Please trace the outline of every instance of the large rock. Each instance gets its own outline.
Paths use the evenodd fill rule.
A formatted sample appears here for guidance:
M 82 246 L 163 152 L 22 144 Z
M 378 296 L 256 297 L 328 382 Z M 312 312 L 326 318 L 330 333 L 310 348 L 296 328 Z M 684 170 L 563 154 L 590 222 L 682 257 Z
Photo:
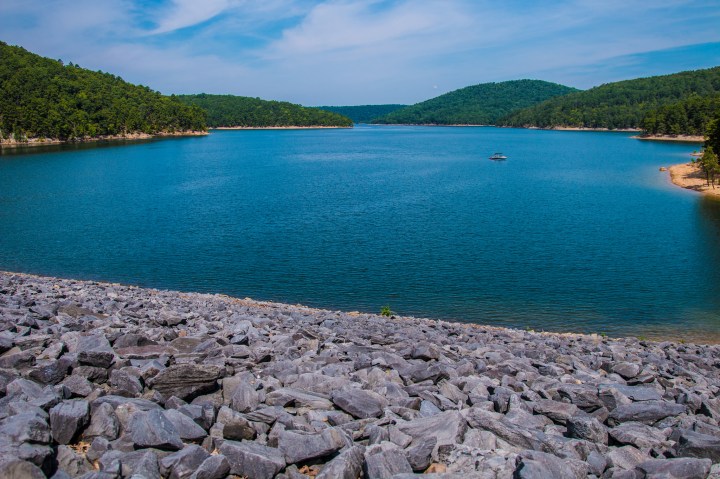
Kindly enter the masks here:
M 184 364 L 178 364 L 169 367 L 155 376 L 151 382 L 152 387 L 168 398 L 174 396 L 187 401 L 202 394 L 213 392 L 217 387 L 217 380 L 222 375 L 223 368 L 212 365 Z
M 246 442 L 224 441 L 219 449 L 221 454 L 225 456 L 230 464 L 230 473 L 241 476 L 257 479 L 271 479 L 286 466 L 283 453 L 278 449 L 269 447 L 253 442 Z
M 613 440 L 622 445 L 631 445 L 641 449 L 648 449 L 660 447 L 667 439 L 666 435 L 659 429 L 637 422 L 627 422 L 612 428 L 608 431 Z
M 339 408 L 357 418 L 364 419 L 381 416 L 385 407 L 389 404 L 384 397 L 372 391 L 353 388 L 346 388 L 333 394 L 332 399 L 334 404 Z
M 644 479 L 704 479 L 708 477 L 712 464 L 710 459 L 677 458 L 673 459 L 652 459 L 639 464 L 636 468 L 643 476 Z
M 392 479 L 394 475 L 413 472 L 410 465 L 402 451 L 395 449 L 384 450 L 378 446 L 374 446 L 365 450 L 365 462 L 364 466 L 365 476 L 368 479 Z
M 118 437 L 120 429 L 120 424 L 116 415 L 115 410 L 111 404 L 107 403 L 99 403 L 93 410 L 89 426 L 85 430 L 83 435 L 87 440 L 91 440 L 97 437 L 102 437 L 108 440 L 114 440 Z
M 637 402 L 630 404 L 620 405 L 611 412 L 608 418 L 608 424 L 613 426 L 625 422 L 632 421 L 641 422 L 647 424 L 652 424 L 665 418 L 671 416 L 677 416 L 686 412 L 688 408 L 684 405 L 662 401 L 647 401 L 643 402 Z
M 260 398 L 258 393 L 255 388 L 255 386 L 244 381 L 242 381 L 236 387 L 231 399 L 232 408 L 237 411 L 242 413 L 246 413 L 257 409 L 260 403 Z
M 192 475 L 190 479 L 224 479 L 230 472 L 230 465 L 226 457 L 218 454 L 219 455 L 214 455 L 206 459 L 197 469 Z
M 18 445 L 29 442 L 47 444 L 51 442 L 51 432 L 45 419 L 39 415 L 32 412 L 27 412 L 10 416 L 0 421 L 0 438 L 4 438 L 13 444 Z
M 73 440 L 87 423 L 89 419 L 89 402 L 82 400 L 67 400 L 53 407 L 50 411 L 50 422 L 53 438 L 60 444 L 70 444 Z
M 462 443 L 467 427 L 467 423 L 464 417 L 458 411 L 445 411 L 445 412 L 426 418 L 421 418 L 406 422 L 400 422 L 396 425 L 400 431 L 416 440 L 420 440 L 427 437 L 433 437 L 437 440 L 434 451 L 437 452 L 438 447 L 445 445 L 449 445 Z
M 223 425 L 223 437 L 232 440 L 251 440 L 255 438 L 257 433 L 248 419 L 243 415 L 233 410 L 226 406 L 222 406 L 219 411 L 217 418 L 217 423 Z
M 611 449 L 606 457 L 609 465 L 616 468 L 628 470 L 632 470 L 639 464 L 651 458 L 646 454 L 631 446 L 622 446 L 622 447 Z
M 423 471 L 429 467 L 432 461 L 432 456 L 433 452 L 436 448 L 437 442 L 437 438 L 433 436 L 428 436 L 430 437 L 419 438 L 410 445 L 406 450 L 406 456 L 411 467 L 415 471 Z
M 0 476 L 4 479 L 46 479 L 46 476 L 40 468 L 33 463 L 15 458 L 8 458 L 8 462 L 0 462 Z
M 534 403 L 534 412 L 545 416 L 559 424 L 565 425 L 570 418 L 578 414 L 578 407 L 572 404 L 550 400 L 541 400 Z
M 267 394 L 265 403 L 270 406 L 278 406 L 285 407 L 289 406 L 302 407 L 307 407 L 312 409 L 325 410 L 333 409 L 333 403 L 328 399 L 316 394 L 311 394 L 306 391 L 302 391 L 291 388 L 281 388 Z
M 164 457 L 160 462 L 161 470 L 169 479 L 189 479 L 193 474 L 211 455 L 204 449 L 196 445 L 190 445 L 177 452 Z
M 574 438 L 583 439 L 600 444 L 608 444 L 608 432 L 606 427 L 593 417 L 579 416 L 575 416 L 567 419 L 567 431 L 569 436 Z
M 514 477 L 518 479 L 585 479 L 589 468 L 584 469 L 574 468 L 569 465 L 569 461 L 560 458 L 554 455 L 538 451 L 523 451 L 520 455 L 519 462 Z
M 207 436 L 207 432 L 186 415 L 176 410 L 167 410 L 162 413 L 171 422 L 181 439 L 185 441 L 198 442 L 203 440 Z
M 715 463 L 720 462 L 720 437 L 696 432 L 691 430 L 681 430 L 676 434 L 670 437 L 676 438 L 677 443 L 676 450 L 676 455 L 680 457 L 685 457 L 706 458 L 710 459 Z
M 132 415 L 129 425 L 131 441 L 139 448 L 153 448 L 171 450 L 179 450 L 183 448 L 183 443 L 177 431 L 173 425 L 160 410 L 152 410 L 147 412 L 141 411 L 136 412 Z
M 362 468 L 364 460 L 364 455 L 365 447 L 360 445 L 355 445 L 344 450 L 334 458 L 323 466 L 321 472 L 317 475 L 317 479 L 357 479 L 362 472 Z
M 278 449 L 283 452 L 286 463 L 293 464 L 312 459 L 324 457 L 334 453 L 344 447 L 348 442 L 340 429 L 336 428 L 330 428 L 315 434 L 284 430 L 279 433 L 278 438 Z

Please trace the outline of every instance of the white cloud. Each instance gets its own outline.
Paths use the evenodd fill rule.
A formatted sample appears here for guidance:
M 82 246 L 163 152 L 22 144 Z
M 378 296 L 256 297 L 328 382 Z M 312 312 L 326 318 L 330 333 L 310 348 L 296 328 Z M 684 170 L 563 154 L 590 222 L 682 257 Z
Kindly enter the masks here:
M 237 3 L 231 0 L 172 0 L 170 8 L 164 14 L 157 22 L 157 27 L 149 33 L 155 34 L 165 33 L 196 25 L 211 19 L 222 13 L 233 5 Z
M 476 0 L 202 0 L 169 0 L 160 7 L 150 7 L 138 0 L 0 0 L 0 30 L 3 41 L 20 45 L 36 53 L 107 71 L 166 93 L 195 92 L 230 93 L 314 104 L 396 102 L 416 102 L 468 84 L 532 77 L 585 87 L 622 78 L 622 69 L 592 68 L 628 60 L 628 55 L 691 44 L 720 41 L 720 11 L 709 2 L 684 2 L 668 0 L 657 2 L 568 0 L 551 4 L 535 2 Z

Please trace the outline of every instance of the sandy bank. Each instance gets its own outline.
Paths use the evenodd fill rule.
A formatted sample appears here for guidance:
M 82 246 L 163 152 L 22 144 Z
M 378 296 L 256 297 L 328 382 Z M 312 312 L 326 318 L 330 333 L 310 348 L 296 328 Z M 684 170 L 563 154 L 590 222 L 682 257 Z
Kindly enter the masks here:
M 81 143 L 122 140 L 127 141 L 142 140 L 154 138 L 165 137 L 200 136 L 208 135 L 208 131 L 192 131 L 163 132 L 152 134 L 143 133 L 139 132 L 122 135 L 103 135 L 95 137 L 84 137 L 79 139 L 69 140 L 62 140 L 55 138 L 50 138 L 38 137 L 28 138 L 27 141 L 17 141 L 13 139 L 8 139 L 0 140 L 0 148 L 32 147 L 74 143 Z
M 640 135 L 631 137 L 632 138 L 640 140 L 657 141 L 685 142 L 698 143 L 704 143 L 704 136 L 686 135 Z
M 559 126 L 549 128 L 536 128 L 539 129 L 543 129 L 559 131 L 591 131 L 595 132 L 599 131 L 604 132 L 638 132 L 643 130 L 630 128 L 624 129 L 619 129 L 597 128 L 575 127 Z
M 230 127 L 215 127 L 210 130 L 290 130 L 313 129 L 345 129 L 352 128 L 352 126 L 277 126 L 257 127 L 235 126 Z
M 720 197 L 720 186 L 711 187 L 707 185 L 707 181 L 704 174 L 701 170 L 698 164 L 692 163 L 683 163 L 685 164 L 674 165 L 669 168 L 670 178 L 672 183 L 683 188 L 690 189 L 707 195 Z

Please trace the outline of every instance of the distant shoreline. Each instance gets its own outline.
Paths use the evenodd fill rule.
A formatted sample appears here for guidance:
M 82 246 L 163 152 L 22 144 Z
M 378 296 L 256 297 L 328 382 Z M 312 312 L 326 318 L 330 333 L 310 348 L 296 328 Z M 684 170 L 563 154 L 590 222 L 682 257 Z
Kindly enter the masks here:
M 695 191 L 708 196 L 716 197 L 720 197 L 720 185 L 716 185 L 715 188 L 708 186 L 705 176 L 697 163 L 685 163 L 672 166 L 668 168 L 671 182 L 677 186 Z
M 351 126 L 276 126 L 256 127 L 236 126 L 231 127 L 211 127 L 210 130 L 289 130 L 312 129 L 347 129 L 354 128 Z
M 660 141 L 681 142 L 698 143 L 702 143 L 705 141 L 703 136 L 695 135 L 637 135 L 630 138 L 641 140 L 652 141 Z
M 87 143 L 105 141 L 127 140 L 130 141 L 140 140 L 163 137 L 202 136 L 208 135 L 208 131 L 201 131 L 191 130 L 193 131 L 171 132 L 164 132 L 152 134 L 140 133 L 131 133 L 123 135 L 104 135 L 96 137 L 84 137 L 80 139 L 70 140 L 61 140 L 54 138 L 38 138 L 40 137 L 29 138 L 25 141 L 9 140 L 11 139 L 0 140 L 0 148 L 13 148 L 34 147 L 78 143 Z

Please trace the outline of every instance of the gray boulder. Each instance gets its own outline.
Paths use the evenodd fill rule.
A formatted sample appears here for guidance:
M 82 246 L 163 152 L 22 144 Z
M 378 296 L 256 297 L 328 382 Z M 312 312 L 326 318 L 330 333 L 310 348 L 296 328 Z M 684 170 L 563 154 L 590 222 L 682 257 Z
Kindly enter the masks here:
M 53 407 L 50 411 L 50 424 L 54 440 L 60 444 L 70 444 L 73 440 L 87 423 L 89 419 L 89 402 L 77 399 L 65 401 Z
M 131 416 L 129 425 L 131 441 L 139 448 L 153 448 L 171 450 L 179 450 L 183 448 L 183 443 L 177 431 L 173 425 L 160 410 L 152 410 L 147 412 L 141 411 L 137 411 Z
M 166 397 L 176 396 L 181 399 L 188 401 L 202 394 L 212 392 L 217 389 L 217 380 L 222 375 L 223 368 L 212 365 L 184 364 L 179 364 L 169 367 L 159 373 L 152 379 L 151 384 L 153 388 L 161 393 Z
M 644 479 L 704 479 L 708 477 L 712 464 L 711 459 L 679 458 L 673 459 L 652 459 L 639 464 L 636 468 L 643 476 Z
M 224 479 L 230 472 L 230 465 L 226 457 L 219 454 L 211 456 L 204 461 L 190 477 L 192 479 Z
M 208 452 L 200 446 L 194 445 L 190 445 L 177 452 L 164 457 L 160 462 L 161 472 L 170 479 L 189 479 L 193 474 L 210 456 Z
M 293 464 L 308 460 L 327 456 L 334 453 L 344 447 L 348 442 L 339 428 L 330 428 L 316 434 L 284 430 L 279 432 L 278 439 L 278 448 L 284 455 L 286 463 Z
M 567 431 L 569 436 L 574 438 L 583 439 L 596 443 L 606 445 L 608 442 L 608 433 L 607 428 L 596 419 L 592 417 L 580 416 L 573 416 L 567 420 Z
M 391 479 L 395 474 L 409 473 L 413 472 L 411 467 L 406 457 L 401 450 L 395 449 L 386 450 L 376 446 L 366 449 L 364 456 L 365 457 L 364 470 L 366 479 Z
M 335 405 L 352 416 L 360 419 L 364 419 L 382 416 L 384 408 L 388 406 L 387 400 L 382 396 L 372 391 L 353 388 L 346 388 L 333 394 L 332 399 Z
M 176 410 L 167 410 L 162 413 L 172 424 L 182 440 L 186 441 L 197 442 L 202 441 L 207 436 L 207 432 L 193 421 L 190 417 Z
M 223 425 L 223 437 L 232 440 L 251 440 L 255 438 L 257 433 L 248 419 L 243 415 L 233 410 L 226 406 L 222 406 L 219 411 L 216 422 Z
M 0 476 L 4 479 L 46 479 L 46 476 L 40 468 L 31 462 L 15 458 L 15 459 L 9 457 L 7 462 L 0 462 Z
M 227 459 L 230 465 L 230 473 L 241 476 L 257 479 L 271 479 L 286 466 L 283 453 L 278 449 L 269 447 L 253 442 L 224 441 L 219 450 Z
M 704 434 L 689 430 L 681 430 L 671 436 L 677 440 L 676 453 L 677 457 L 690 457 L 711 459 L 713 463 L 720 463 L 720 437 L 712 435 Z
M 665 418 L 671 416 L 676 416 L 684 413 L 688 410 L 685 405 L 661 401 L 646 401 L 644 402 L 637 402 L 630 404 L 620 405 L 611 412 L 608 418 L 608 423 L 612 426 L 629 421 L 635 421 L 647 424 L 652 424 Z
M 514 477 L 518 479 L 586 479 L 589 468 L 583 469 L 571 467 L 569 462 L 554 455 L 538 451 L 523 451 L 520 455 L 517 468 Z
M 329 462 L 324 465 L 321 471 L 316 477 L 316 479 L 356 479 L 361 476 L 364 459 L 365 446 L 355 445 L 344 450 Z

